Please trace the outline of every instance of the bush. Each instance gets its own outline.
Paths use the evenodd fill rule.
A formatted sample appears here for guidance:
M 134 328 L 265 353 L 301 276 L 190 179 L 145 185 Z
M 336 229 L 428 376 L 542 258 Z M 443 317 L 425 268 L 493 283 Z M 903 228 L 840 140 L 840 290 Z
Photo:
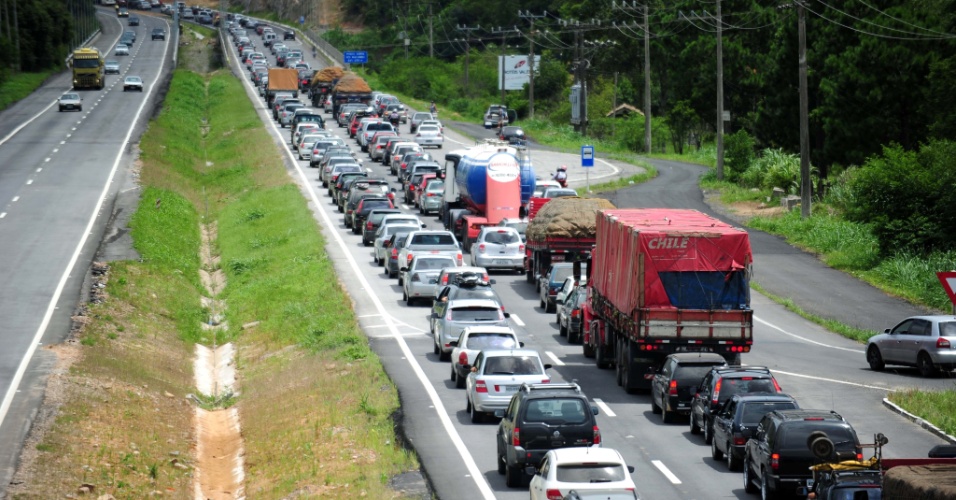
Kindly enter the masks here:
M 725 169 L 725 174 L 729 182 L 736 182 L 740 175 L 748 169 L 755 159 L 754 140 L 747 131 L 742 129 L 725 137 L 725 157 L 724 161 Z

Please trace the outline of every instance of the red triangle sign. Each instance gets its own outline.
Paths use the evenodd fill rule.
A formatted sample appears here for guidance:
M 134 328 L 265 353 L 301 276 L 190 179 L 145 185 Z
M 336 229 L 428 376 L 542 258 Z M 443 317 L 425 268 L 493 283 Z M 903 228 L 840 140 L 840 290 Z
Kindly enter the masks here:
M 951 271 L 947 272 L 940 272 L 936 273 L 939 280 L 954 306 L 956 306 L 956 282 L 956 271 Z

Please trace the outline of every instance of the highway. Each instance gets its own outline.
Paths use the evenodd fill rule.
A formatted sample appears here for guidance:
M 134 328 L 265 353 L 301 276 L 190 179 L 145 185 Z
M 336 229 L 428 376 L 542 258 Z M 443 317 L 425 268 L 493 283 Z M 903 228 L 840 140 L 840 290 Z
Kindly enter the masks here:
M 427 320 L 429 306 L 406 307 L 396 279 L 388 279 L 372 261 L 371 251 L 343 225 L 341 217 L 317 180 L 317 171 L 298 161 L 288 145 L 288 130 L 280 129 L 263 111 L 262 118 L 285 148 L 290 173 L 298 180 L 329 242 L 328 249 L 341 279 L 354 299 L 356 315 L 401 394 L 404 432 L 420 456 L 426 474 L 439 498 L 527 498 L 527 489 L 508 489 L 496 469 L 495 422 L 474 425 L 465 411 L 465 393 L 449 380 L 450 365 L 433 355 Z M 629 395 L 614 384 L 613 372 L 596 369 L 592 361 L 583 357 L 580 346 L 570 345 L 560 336 L 552 314 L 545 314 L 538 308 L 534 288 L 515 274 L 497 274 L 495 287 L 512 315 L 510 321 L 527 347 L 536 349 L 555 367 L 550 371 L 556 381 L 576 380 L 601 409 L 598 419 L 605 446 L 617 448 L 636 469 L 634 478 L 642 498 L 688 499 L 745 498 L 741 472 L 728 472 L 724 462 L 714 462 L 701 437 L 690 435 L 687 423 L 666 425 L 651 411 L 648 395 Z M 753 292 L 753 307 L 756 313 L 753 353 L 744 356 L 744 364 L 769 366 L 786 392 L 794 396 L 804 408 L 834 409 L 844 415 L 856 428 L 862 442 L 872 442 L 872 435 L 883 431 L 891 443 L 884 451 L 887 456 L 925 456 L 927 449 L 943 441 L 885 409 L 880 402 L 888 390 L 903 386 L 950 387 L 951 379 L 919 379 L 914 371 L 900 370 L 872 373 L 865 364 L 861 345 L 826 331 Z M 620 207 L 668 206 L 712 211 L 704 202 L 696 181 L 705 169 L 678 162 L 653 162 L 661 174 L 655 181 L 608 195 Z M 754 236 L 758 276 L 802 272 L 796 264 L 807 257 L 778 239 L 761 233 Z M 578 156 L 533 148 L 533 156 L 539 177 L 547 177 L 557 164 L 579 165 Z M 463 137 L 446 123 L 444 151 L 473 144 L 473 137 L 492 136 L 478 127 L 468 127 L 470 137 Z M 370 162 L 343 130 L 330 121 L 327 126 L 349 142 L 373 176 L 386 177 L 399 186 L 382 165 Z M 869 321 L 881 324 L 893 323 L 908 306 L 897 304 Z M 585 183 L 582 169 L 571 169 L 571 184 L 581 189 Z M 777 269 L 780 259 L 794 261 L 793 269 Z M 248 81 L 245 69 L 237 67 L 232 57 L 233 71 Z M 435 217 L 426 217 L 429 228 L 441 228 Z M 248 93 L 258 106 L 262 102 L 249 84 Z M 622 168 L 605 164 L 604 169 Z
M 71 330 L 71 319 L 81 298 L 84 279 L 107 224 L 117 192 L 126 185 L 132 160 L 131 144 L 136 143 L 150 115 L 161 76 L 168 74 L 173 47 L 169 41 L 151 41 L 149 34 L 153 27 L 171 28 L 164 17 L 143 16 L 140 27 L 129 27 L 109 10 L 99 10 L 98 15 L 104 28 L 93 44 L 112 59 L 112 49 L 123 30 L 134 29 L 138 37 L 128 56 L 114 57 L 121 62 L 121 75 L 108 75 L 104 90 L 81 90 L 83 108 L 81 112 L 58 112 L 55 100 L 71 88 L 71 74 L 67 71 L 55 76 L 32 95 L 0 114 L 0 249 L 5 277 L 0 289 L 0 317 L 5 319 L 0 335 L 0 450 L 19 450 L 41 403 L 47 373 L 56 357 L 42 347 L 62 342 Z M 18 453 L 0 454 L 0 493 L 4 490 L 13 473 Z M 145 83 L 145 92 L 123 92 L 122 80 L 127 74 L 141 76 Z

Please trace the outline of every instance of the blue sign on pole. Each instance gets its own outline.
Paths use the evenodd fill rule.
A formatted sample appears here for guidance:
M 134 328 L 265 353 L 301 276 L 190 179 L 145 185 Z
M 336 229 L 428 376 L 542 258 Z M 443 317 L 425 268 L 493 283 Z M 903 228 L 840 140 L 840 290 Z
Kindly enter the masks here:
M 299 20 L 299 24 L 302 25 L 304 25 L 305 21 L 305 17 L 304 16 L 300 16 Z
M 581 147 L 581 163 L 582 167 L 594 167 L 594 147 L 589 145 Z
M 343 53 L 344 59 L 344 63 L 349 64 L 368 64 L 368 51 L 346 51 Z

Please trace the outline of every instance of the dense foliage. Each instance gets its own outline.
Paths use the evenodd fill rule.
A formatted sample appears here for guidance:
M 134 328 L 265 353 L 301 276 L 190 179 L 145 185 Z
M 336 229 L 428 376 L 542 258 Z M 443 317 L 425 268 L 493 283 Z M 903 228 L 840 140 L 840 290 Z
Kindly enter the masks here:
M 13 71 L 34 72 L 54 68 L 62 64 L 73 46 L 78 45 L 95 30 L 95 10 L 92 0 L 56 0 L 52 1 L 30 0 L 3 0 L 0 4 L 0 83 L 4 82 Z M 14 19 L 14 2 L 16 6 L 16 16 Z

